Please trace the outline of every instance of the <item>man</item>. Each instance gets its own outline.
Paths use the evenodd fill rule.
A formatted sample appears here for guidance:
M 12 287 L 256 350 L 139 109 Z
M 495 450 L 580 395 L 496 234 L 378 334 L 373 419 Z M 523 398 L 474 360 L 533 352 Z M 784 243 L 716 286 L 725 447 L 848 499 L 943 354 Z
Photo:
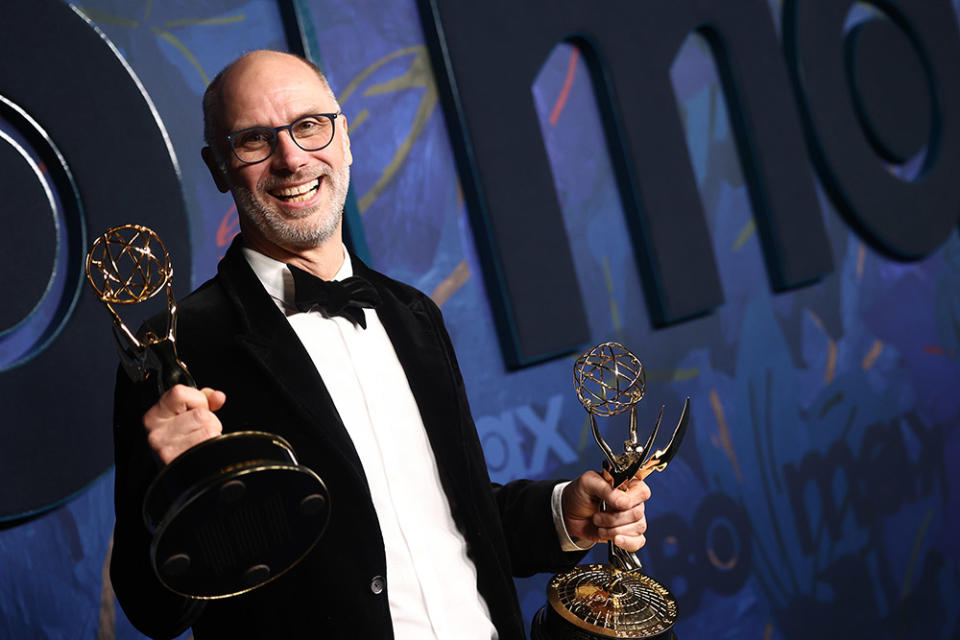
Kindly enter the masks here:
M 320 71 L 297 56 L 258 50 L 229 65 L 211 84 L 204 99 L 206 147 L 202 154 L 220 191 L 231 191 L 239 211 L 241 234 L 218 267 L 218 275 L 179 304 L 179 352 L 204 390 L 175 386 L 158 398 L 119 375 L 116 418 L 116 523 L 112 575 L 119 601 L 134 624 L 149 635 L 172 636 L 192 624 L 195 637 L 266 638 L 523 638 L 524 631 L 512 577 L 562 569 L 578 561 L 592 542 L 612 538 L 631 551 L 644 545 L 646 484 L 635 480 L 626 491 L 613 490 L 597 473 L 588 472 L 569 484 L 521 481 L 491 487 L 454 354 L 437 308 L 424 294 L 375 272 L 346 253 L 341 238 L 341 217 L 352 158 L 346 120 Z M 138 517 L 143 494 L 156 470 L 155 456 L 165 465 L 188 448 L 222 432 L 224 425 L 230 430 L 256 428 L 278 433 L 291 443 L 301 462 L 323 476 L 334 501 L 330 521 L 321 543 L 291 572 L 248 594 L 207 603 L 182 599 L 161 587 L 148 565 L 149 535 Z M 329 282 L 357 274 L 373 286 L 376 307 L 356 309 L 346 317 L 297 305 L 296 293 L 309 274 Z

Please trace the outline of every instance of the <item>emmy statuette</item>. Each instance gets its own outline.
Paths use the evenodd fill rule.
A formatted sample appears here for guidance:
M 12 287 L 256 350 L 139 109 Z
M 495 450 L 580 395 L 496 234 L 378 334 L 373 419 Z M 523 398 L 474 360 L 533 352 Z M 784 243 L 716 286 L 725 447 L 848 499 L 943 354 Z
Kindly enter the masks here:
M 581 565 L 552 577 L 547 587 L 548 604 L 536 613 L 532 627 L 532 640 L 601 640 L 613 638 L 632 640 L 671 638 L 678 611 L 676 599 L 666 587 L 641 572 L 642 567 L 637 555 L 615 546 L 611 540 L 608 544 L 608 563 Z M 578 398 L 590 417 L 593 436 L 604 455 L 603 476 L 615 487 L 623 487 L 633 478 L 645 479 L 652 471 L 662 471 L 673 458 L 685 434 L 689 419 L 689 397 L 685 402 L 679 422 L 667 447 L 651 453 L 663 415 L 663 407 L 649 437 L 643 445 L 639 441 L 636 406 L 645 394 L 645 371 L 637 357 L 618 343 L 609 342 L 597 346 L 578 358 L 574 368 L 574 377 Z M 601 436 L 596 418 L 613 416 L 629 411 L 629 435 L 622 454 L 616 454 Z
M 189 449 L 160 470 L 147 491 L 143 506 L 144 522 L 152 534 L 150 561 L 161 583 L 175 593 L 194 599 L 219 599 L 241 594 L 266 584 L 296 565 L 319 541 L 329 516 L 329 495 L 323 482 L 313 471 L 299 464 L 290 445 L 281 437 L 261 431 L 239 431 L 214 437 Z M 155 382 L 158 395 L 176 384 L 197 385 L 176 351 L 176 304 L 171 287 L 173 272 L 170 257 L 158 235 L 141 225 L 123 225 L 109 229 L 95 240 L 85 260 L 87 279 L 113 319 L 113 331 L 124 371 L 133 381 Z M 112 305 L 139 304 L 166 290 L 168 323 L 162 336 L 149 331 L 138 337 L 128 328 Z

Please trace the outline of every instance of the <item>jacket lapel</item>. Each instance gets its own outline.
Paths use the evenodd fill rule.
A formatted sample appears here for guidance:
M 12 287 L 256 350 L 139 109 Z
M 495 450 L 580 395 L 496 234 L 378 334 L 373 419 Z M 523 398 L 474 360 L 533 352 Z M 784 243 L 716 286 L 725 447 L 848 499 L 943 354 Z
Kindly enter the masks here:
M 340 454 L 366 486 L 365 475 L 355 449 L 320 375 L 296 334 L 265 290 L 244 258 L 239 236 L 231 246 L 218 268 L 220 279 L 237 312 L 244 330 L 236 339 L 274 384 L 279 392 L 298 409 L 312 429 L 310 435 L 319 436 Z M 468 460 L 465 453 L 454 372 L 436 323 L 419 295 L 404 299 L 398 297 L 398 285 L 371 269 L 353 256 L 354 272 L 374 283 L 383 301 L 377 308 L 377 313 L 394 347 L 416 401 L 436 459 L 445 491 L 453 506 L 464 489 L 455 479 L 464 475 L 452 471 L 464 468 Z
M 292 328 L 251 269 L 242 253 L 239 235 L 219 265 L 218 271 L 225 290 L 235 307 L 244 330 L 235 338 L 241 346 L 260 367 L 279 393 L 298 409 L 309 428 L 309 437 L 320 437 L 346 461 L 366 486 L 366 482 L 361 463 L 327 389 L 309 355 Z
M 453 507 L 464 488 L 455 480 L 465 475 L 455 471 L 465 467 L 467 460 L 465 453 L 453 370 L 437 327 L 425 305 L 430 304 L 421 294 L 404 301 L 397 296 L 398 286 L 384 276 L 370 269 L 358 259 L 353 257 L 354 272 L 372 282 L 380 293 L 381 303 L 377 308 L 377 313 L 393 345 L 419 409 L 437 464 L 445 491 Z

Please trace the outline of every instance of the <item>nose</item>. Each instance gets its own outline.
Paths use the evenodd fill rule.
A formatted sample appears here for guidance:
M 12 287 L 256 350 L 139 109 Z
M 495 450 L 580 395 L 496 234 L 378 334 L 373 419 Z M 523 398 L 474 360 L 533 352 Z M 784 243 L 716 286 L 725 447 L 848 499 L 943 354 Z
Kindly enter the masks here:
M 274 169 L 281 171 L 295 172 L 310 162 L 310 155 L 296 144 L 288 131 L 281 131 L 278 135 L 277 146 L 272 155 L 271 160 Z

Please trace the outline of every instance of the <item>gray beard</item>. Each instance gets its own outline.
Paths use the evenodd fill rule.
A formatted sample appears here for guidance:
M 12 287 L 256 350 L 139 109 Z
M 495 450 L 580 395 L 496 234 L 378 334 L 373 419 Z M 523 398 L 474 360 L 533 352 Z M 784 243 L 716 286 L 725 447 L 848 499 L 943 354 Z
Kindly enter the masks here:
M 331 190 L 329 201 L 321 204 L 316 208 L 302 211 L 298 217 L 305 217 L 316 214 L 319 209 L 324 209 L 311 226 L 295 226 L 276 209 L 269 206 L 257 199 L 249 189 L 241 186 L 233 185 L 231 190 L 237 205 L 238 213 L 245 220 L 253 224 L 264 237 L 278 246 L 293 250 L 302 250 L 314 248 L 332 237 L 340 224 L 349 185 L 349 166 L 345 166 L 336 171 L 324 165 L 316 177 L 320 175 L 326 176 L 323 187 Z

